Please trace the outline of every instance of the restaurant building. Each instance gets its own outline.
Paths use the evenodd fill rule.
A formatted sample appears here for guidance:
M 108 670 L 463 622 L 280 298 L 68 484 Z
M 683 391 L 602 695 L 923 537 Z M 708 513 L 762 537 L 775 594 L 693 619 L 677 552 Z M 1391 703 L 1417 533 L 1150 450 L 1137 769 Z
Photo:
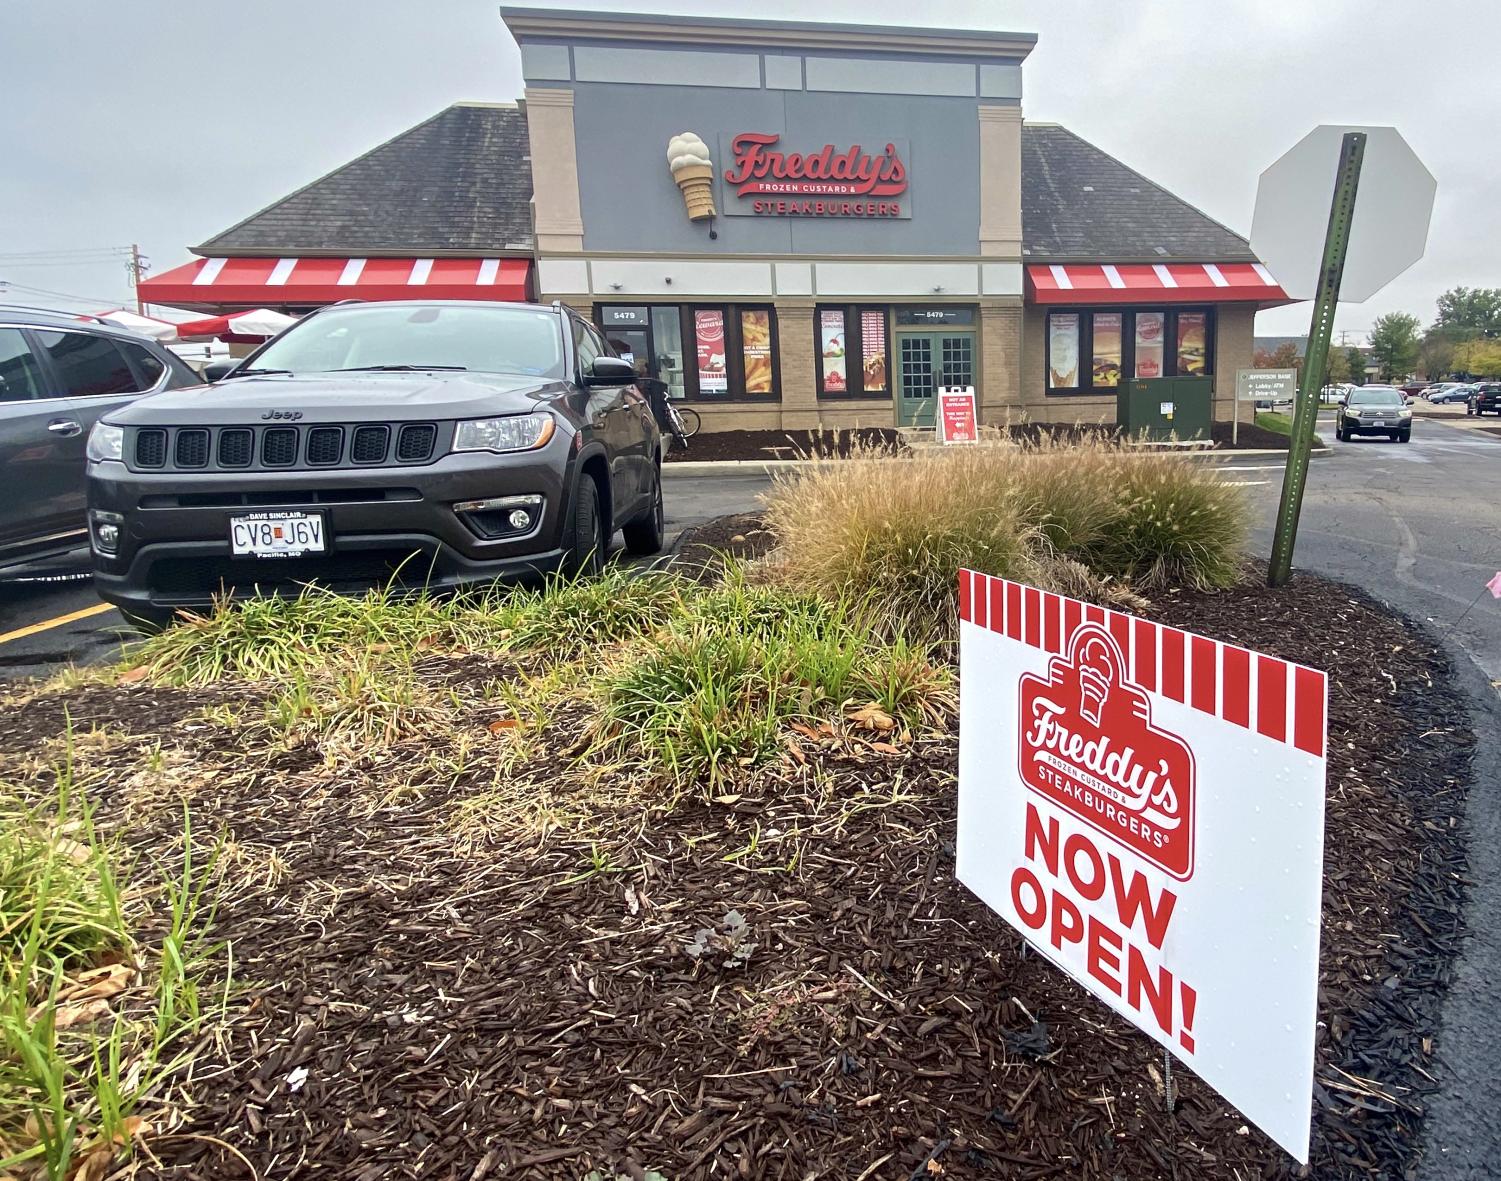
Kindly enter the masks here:
M 1112 421 L 1122 380 L 1193 375 L 1211 377 L 1216 420 L 1232 414 L 1235 369 L 1251 366 L 1254 312 L 1288 299 L 1240 236 L 1062 126 L 1023 121 L 1025 63 L 1037 40 L 1033 34 L 502 8 L 521 55 L 525 92 L 517 104 L 460 103 L 192 249 L 199 259 L 142 283 L 148 301 L 214 312 L 261 305 L 297 312 L 344 298 L 562 299 L 594 320 L 620 353 L 700 410 L 705 429 L 930 425 L 939 385 L 975 385 L 982 421 Z

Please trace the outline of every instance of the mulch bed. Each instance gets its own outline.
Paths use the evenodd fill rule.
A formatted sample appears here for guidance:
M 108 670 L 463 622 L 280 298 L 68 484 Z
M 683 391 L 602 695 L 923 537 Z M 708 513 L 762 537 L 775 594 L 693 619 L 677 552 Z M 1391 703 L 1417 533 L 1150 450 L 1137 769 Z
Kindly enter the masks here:
M 701 432 L 690 439 L 686 447 L 676 444 L 667 453 L 665 462 L 756 461 L 775 459 L 793 459 L 811 456 L 846 458 L 852 449 L 869 448 L 904 451 L 907 446 L 895 429 L 860 428 L 847 430 L 797 431 L 767 430 L 740 430 Z
M 180 1135 L 150 1144 L 160 1166 L 138 1156 L 141 1177 L 251 1177 L 231 1146 L 264 1178 L 578 1179 L 583 1177 L 776 1178 L 1278 1178 L 1300 1175 L 1291 1160 L 1183 1069 L 1173 1111 L 1162 1097 L 1161 1051 L 1039 958 L 953 878 L 955 738 L 919 735 L 893 755 L 840 725 L 789 733 L 788 757 L 713 799 L 693 794 L 672 807 L 660 792 L 596 811 L 587 834 L 461 840 L 455 808 L 493 783 L 494 761 L 481 746 L 460 771 L 429 768 L 430 742 L 331 769 L 301 751 L 257 760 L 222 739 L 222 767 L 193 788 L 195 830 L 229 832 L 246 862 L 241 885 L 222 902 L 216 937 L 233 941 L 236 977 L 244 983 L 224 1054 L 211 1050 L 195 1066 L 197 1103 Z M 1303 576 L 1287 590 L 1164 595 L 1153 617 L 1334 671 L 1313 1177 L 1411 1177 L 1424 1098 L 1435 1072 L 1437 1010 L 1459 938 L 1464 859 L 1459 836 L 1472 742 L 1446 657 L 1424 631 L 1341 585 Z M 164 742 L 202 745 L 197 693 L 133 687 L 123 697 L 86 689 L 68 698 L 75 733 L 101 718 Z M 559 807 L 583 798 L 568 752 L 578 738 L 577 718 L 550 722 L 548 751 L 522 770 L 523 788 Z M 424 673 L 453 686 L 519 675 L 512 663 L 425 656 Z M 28 709 L 27 724 L 0 729 L 0 755 L 16 755 L 64 725 L 60 708 Z M 744 916 L 750 956 L 737 966 L 728 911 Z M 704 929 L 719 949 L 694 959 L 684 949 Z M 98 813 L 120 817 L 127 804 L 105 791 Z M 700 543 L 750 536 L 734 521 Z M 258 878 L 256 857 L 274 854 L 280 873 Z M 142 820 L 129 839 L 149 843 L 154 822 Z M 159 820 L 164 837 L 181 821 L 168 806 Z

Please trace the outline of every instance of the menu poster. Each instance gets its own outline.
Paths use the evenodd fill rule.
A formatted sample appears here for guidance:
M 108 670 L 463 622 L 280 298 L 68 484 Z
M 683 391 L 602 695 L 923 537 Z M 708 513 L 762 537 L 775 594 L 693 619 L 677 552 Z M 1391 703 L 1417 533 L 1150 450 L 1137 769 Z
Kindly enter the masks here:
M 1049 350 L 1050 388 L 1075 389 L 1080 385 L 1079 368 L 1079 340 L 1080 316 L 1076 313 L 1055 313 L 1049 317 Z
M 1093 318 L 1092 347 L 1092 384 L 1096 387 L 1118 387 L 1121 375 L 1122 345 L 1122 313 L 1096 313 Z
M 846 362 L 845 319 L 843 312 L 836 310 L 823 310 L 820 316 L 820 348 L 824 391 L 830 393 L 841 393 L 848 391 L 848 382 Z
M 720 309 L 696 309 L 694 313 L 699 389 L 700 394 L 728 393 L 728 382 L 726 360 L 724 315 Z
M 746 310 L 741 313 L 742 348 L 745 380 L 745 393 L 750 394 L 772 394 L 772 371 L 770 313 L 764 310 Z
M 861 311 L 861 328 L 863 352 L 863 390 L 868 393 L 884 393 L 887 389 L 886 360 L 886 312 L 877 310 Z
M 1137 312 L 1135 319 L 1135 377 L 1139 379 L 1149 379 L 1163 376 L 1165 323 L 1166 315 L 1162 312 Z
M 1194 376 L 1204 376 L 1207 369 L 1207 317 L 1205 313 L 1180 312 L 1177 318 L 1177 371 L 1179 375 Z

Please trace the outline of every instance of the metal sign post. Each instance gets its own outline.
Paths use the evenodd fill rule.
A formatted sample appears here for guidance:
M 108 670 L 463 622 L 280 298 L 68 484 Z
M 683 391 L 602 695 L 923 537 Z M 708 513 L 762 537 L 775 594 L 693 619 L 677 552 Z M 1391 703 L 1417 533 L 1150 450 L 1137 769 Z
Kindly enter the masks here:
M 1289 448 L 1268 573 L 1268 584 L 1275 588 L 1286 584 L 1290 577 L 1301 504 L 1308 473 L 1311 446 L 1318 411 L 1320 385 L 1325 372 L 1367 137 L 1364 132 L 1347 132 L 1343 138 L 1306 353 L 1295 406 Z

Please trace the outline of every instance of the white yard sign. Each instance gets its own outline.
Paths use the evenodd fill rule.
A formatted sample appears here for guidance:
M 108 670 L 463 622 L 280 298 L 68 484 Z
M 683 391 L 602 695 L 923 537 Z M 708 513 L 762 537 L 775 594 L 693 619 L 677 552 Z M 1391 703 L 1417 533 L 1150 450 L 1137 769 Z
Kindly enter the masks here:
M 1319 937 L 1324 807 L 1326 679 L 1323 673 L 1127 615 L 968 571 L 960 574 L 961 712 L 957 877 L 1063 971 L 1182 1060 L 1301 1162 L 1308 1160 Z

